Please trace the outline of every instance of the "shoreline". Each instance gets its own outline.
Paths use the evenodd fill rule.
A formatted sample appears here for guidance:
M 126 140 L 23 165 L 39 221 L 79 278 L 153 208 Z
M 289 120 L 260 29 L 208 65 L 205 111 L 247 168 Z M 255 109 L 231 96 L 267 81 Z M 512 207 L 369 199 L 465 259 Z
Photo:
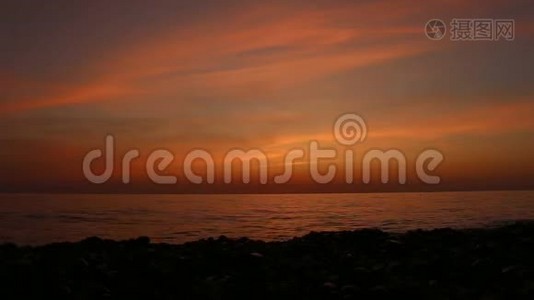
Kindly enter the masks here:
M 67 242 L 36 246 L 0 245 L 0 285 L 7 298 L 31 298 L 54 297 L 58 299 L 165 299 L 170 298 L 199 299 L 235 299 L 244 297 L 258 299 L 347 299 L 385 297 L 452 298 L 528 298 L 534 295 L 534 221 L 523 221 L 492 228 L 414 230 L 403 233 L 386 232 L 376 229 L 361 229 L 353 231 L 325 232 L 314 232 L 285 241 L 265 242 L 246 238 L 230 239 L 223 236 L 178 244 L 151 243 L 146 237 L 123 241 L 104 240 L 93 236 L 78 242 Z

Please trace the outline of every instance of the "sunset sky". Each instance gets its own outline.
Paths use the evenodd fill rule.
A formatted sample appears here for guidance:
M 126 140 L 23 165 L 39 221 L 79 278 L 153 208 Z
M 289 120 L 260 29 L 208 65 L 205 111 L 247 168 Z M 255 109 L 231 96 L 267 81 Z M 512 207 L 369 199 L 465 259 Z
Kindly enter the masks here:
M 133 1 L 1 1 L 0 136 L 0 191 L 101 192 L 240 192 L 517 189 L 534 187 L 534 4 L 530 1 Z M 237 148 L 264 150 L 270 159 L 270 174 L 283 168 L 283 155 L 292 148 L 307 147 L 310 140 L 317 140 L 322 147 L 347 148 L 336 143 L 331 131 L 337 116 L 353 112 L 363 117 L 368 127 L 367 140 L 352 147 L 358 161 L 367 149 L 401 149 L 408 159 L 408 182 L 405 186 L 391 185 L 366 187 L 359 183 L 346 186 L 337 181 L 327 186 L 316 186 L 305 177 L 307 162 L 299 162 L 294 181 L 283 188 L 269 184 L 258 189 L 256 181 L 249 186 L 195 185 L 184 183 L 181 168 L 182 159 L 189 150 L 200 148 L 210 151 L 219 167 L 226 151 Z M 433 18 L 443 19 L 448 26 L 453 18 L 515 19 L 515 41 L 450 41 L 448 35 L 441 41 L 429 40 L 424 33 L 425 22 Z M 107 133 L 115 137 L 118 155 L 115 161 L 118 169 L 122 152 L 138 148 L 142 157 L 134 162 L 131 184 L 120 183 L 120 172 L 104 185 L 90 184 L 82 174 L 82 159 L 91 149 L 103 149 Z M 153 186 L 143 173 L 144 161 L 151 150 L 169 149 L 177 158 L 165 172 L 178 175 L 178 184 L 171 187 Z M 428 148 L 438 149 L 446 158 L 434 173 L 443 178 L 439 186 L 424 186 L 412 175 L 417 154 Z M 362 177 L 357 166 L 355 178 Z

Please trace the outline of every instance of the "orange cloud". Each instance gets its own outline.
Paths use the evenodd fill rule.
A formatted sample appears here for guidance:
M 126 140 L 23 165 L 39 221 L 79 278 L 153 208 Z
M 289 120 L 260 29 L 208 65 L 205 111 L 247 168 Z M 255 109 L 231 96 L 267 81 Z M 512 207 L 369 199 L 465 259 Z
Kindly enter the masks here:
M 241 12 L 214 25 L 195 24 L 191 27 L 166 30 L 157 37 L 140 39 L 135 43 L 127 45 L 110 45 L 109 55 L 103 58 L 99 64 L 86 67 L 92 70 L 97 70 L 102 74 L 89 82 L 83 82 L 75 86 L 59 89 L 50 88 L 44 95 L 35 95 L 31 98 L 21 97 L 8 102 L 0 103 L 0 113 L 10 113 L 32 109 L 106 100 L 112 100 L 142 93 L 156 94 L 191 88 L 212 88 L 219 92 L 235 91 L 236 87 L 255 90 L 260 86 L 268 88 L 281 88 L 330 75 L 336 72 L 415 54 L 428 50 L 428 44 L 414 43 L 408 39 L 404 42 L 395 41 L 381 47 L 371 46 L 362 46 L 370 40 L 382 40 L 392 37 L 406 38 L 415 34 L 420 34 L 420 28 L 393 26 L 374 27 L 338 25 L 341 15 L 347 22 L 346 8 L 309 9 L 289 14 L 275 15 L 287 8 L 274 5 L 270 9 L 258 8 Z M 383 8 L 384 3 L 353 7 L 359 15 L 365 15 L 366 10 L 372 13 Z M 380 13 L 400 15 L 387 10 Z M 369 14 L 368 19 L 374 18 Z
M 31 98 L 30 100 L 26 100 L 12 101 L 5 104 L 0 104 L 0 113 L 11 113 L 20 111 L 57 106 L 105 100 L 116 98 L 135 93 L 132 87 L 125 88 L 120 85 L 106 82 L 67 88 L 63 91 L 42 97 Z
M 419 139 L 437 139 L 460 134 L 493 135 L 491 134 L 511 132 L 519 130 L 532 130 L 534 127 L 534 119 L 531 117 L 534 113 L 534 102 L 529 100 L 525 101 L 519 101 L 514 101 L 493 103 L 495 102 L 468 107 L 463 110 L 441 114 L 431 115 L 426 118 L 419 118 L 413 119 L 399 127 L 378 129 L 373 131 L 371 135 L 378 138 L 407 137 L 416 137 Z

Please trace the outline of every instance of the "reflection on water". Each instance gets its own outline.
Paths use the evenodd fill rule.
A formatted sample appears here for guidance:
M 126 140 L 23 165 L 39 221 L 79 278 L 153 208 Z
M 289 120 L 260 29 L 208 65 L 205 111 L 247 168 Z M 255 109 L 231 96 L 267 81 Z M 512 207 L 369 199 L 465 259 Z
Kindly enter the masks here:
M 376 227 L 392 231 L 401 231 L 418 228 L 455 227 L 469 227 L 489 225 L 503 221 L 523 219 L 534 219 L 534 191 L 492 191 L 485 192 L 401 193 L 373 194 L 303 194 L 281 195 L 42 195 L 0 194 L 0 242 L 8 241 L 23 244 L 40 244 L 58 241 L 74 241 L 96 235 L 104 238 L 125 239 L 143 235 L 150 236 L 154 241 L 175 243 L 222 235 L 233 237 L 245 236 L 256 239 L 271 240 L 287 239 L 314 231 L 348 230 L 366 227 Z

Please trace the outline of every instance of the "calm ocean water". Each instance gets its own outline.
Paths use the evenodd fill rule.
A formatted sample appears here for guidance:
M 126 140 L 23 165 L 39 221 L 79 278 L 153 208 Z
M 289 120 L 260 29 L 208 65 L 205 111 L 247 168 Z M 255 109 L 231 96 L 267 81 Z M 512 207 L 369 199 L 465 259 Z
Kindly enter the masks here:
M 245 236 L 256 239 L 271 240 L 281 240 L 303 235 L 311 231 L 349 230 L 367 227 L 377 227 L 391 231 L 403 231 L 416 228 L 459 227 L 489 226 L 512 220 L 534 219 L 534 191 L 492 191 L 486 192 L 395 193 L 373 194 L 308 194 L 274 195 L 72 195 L 0 194 L 0 242 L 14 242 L 20 244 L 40 244 L 59 241 L 76 241 L 89 236 L 117 239 L 124 239 L 145 235 L 151 237 L 153 241 L 177 243 L 222 235 L 233 237 Z

